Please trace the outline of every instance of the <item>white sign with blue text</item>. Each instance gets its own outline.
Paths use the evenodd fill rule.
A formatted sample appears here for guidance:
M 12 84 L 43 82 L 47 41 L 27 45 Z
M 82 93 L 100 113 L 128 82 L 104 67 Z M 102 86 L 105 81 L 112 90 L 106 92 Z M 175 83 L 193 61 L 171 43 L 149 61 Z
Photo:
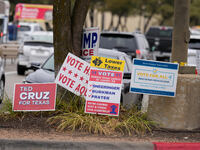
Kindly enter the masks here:
M 82 41 L 82 50 L 81 54 L 82 58 L 87 59 L 91 59 L 92 56 L 97 56 L 98 52 L 99 44 L 99 28 L 97 27 L 91 27 L 93 28 L 88 28 L 84 29 Z
M 178 72 L 179 65 L 177 63 L 173 63 L 154 61 L 137 59 L 133 59 L 133 66 L 132 75 L 131 79 L 130 92 L 147 94 L 152 95 L 165 96 L 174 97 L 176 93 L 176 89 Z

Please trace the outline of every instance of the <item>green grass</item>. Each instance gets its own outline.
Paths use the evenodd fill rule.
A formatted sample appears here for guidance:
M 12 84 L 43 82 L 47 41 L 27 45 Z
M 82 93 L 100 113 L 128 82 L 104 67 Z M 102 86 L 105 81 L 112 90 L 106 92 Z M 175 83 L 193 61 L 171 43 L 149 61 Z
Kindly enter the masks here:
M 120 111 L 119 117 L 114 116 L 110 116 L 84 113 L 85 102 L 84 98 L 75 95 L 68 92 L 65 98 L 67 97 L 67 101 L 62 97 L 59 96 L 56 101 L 56 111 L 44 112 L 12 112 L 12 103 L 8 98 L 4 100 L 4 104 L 2 109 L 0 112 L 0 117 L 5 120 L 10 119 L 18 119 L 22 122 L 25 117 L 38 117 L 45 116 L 48 124 L 53 126 L 59 131 L 78 131 L 90 133 L 92 134 L 109 135 L 113 134 L 128 135 L 130 136 L 135 134 L 142 135 L 146 133 L 151 131 L 155 124 L 154 122 L 148 120 L 146 115 L 137 109 L 137 106 L 132 106 L 131 108 L 127 109 L 121 106 Z

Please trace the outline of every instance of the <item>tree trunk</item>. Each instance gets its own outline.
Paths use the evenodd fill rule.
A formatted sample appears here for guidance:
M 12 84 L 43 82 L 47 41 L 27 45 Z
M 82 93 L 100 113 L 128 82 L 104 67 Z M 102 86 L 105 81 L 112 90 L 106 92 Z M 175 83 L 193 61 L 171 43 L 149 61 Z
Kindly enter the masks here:
M 78 56 L 80 56 L 81 44 L 81 39 L 83 26 L 85 21 L 89 5 L 90 0 L 78 0 L 74 1 L 70 0 L 54 0 L 53 14 L 53 18 L 54 48 L 54 58 L 55 76 L 56 76 L 68 53 L 70 52 Z M 60 88 L 58 88 L 57 93 L 63 97 L 67 100 L 67 98 L 66 94 L 62 94 L 66 92 L 67 91 Z
M 54 44 L 54 48 L 55 72 L 56 75 L 65 59 L 68 52 L 72 52 L 73 49 L 72 42 L 71 16 L 71 1 L 69 0 L 54 0 L 53 15 L 53 22 Z
M 118 22 L 116 28 L 115 26 L 115 30 L 116 32 L 119 28 L 121 24 L 121 15 L 119 15 L 118 18 Z
M 102 14 L 101 17 L 101 30 L 103 31 L 104 30 L 104 26 L 105 14 L 103 10 L 101 13 Z
M 111 20 L 108 30 L 112 30 L 113 28 L 113 14 L 111 14 Z
M 147 19 L 147 20 L 144 26 L 144 32 L 146 32 L 148 26 L 153 16 L 153 12 Z
M 72 38 L 73 48 L 73 52 L 75 55 L 80 56 L 81 44 L 81 40 L 83 27 L 87 14 L 89 6 L 90 0 L 76 0 L 75 5 L 73 10 L 72 21 Z
M 172 47 L 172 55 L 171 60 L 172 62 L 176 61 L 178 62 L 187 63 L 187 61 L 188 45 L 190 36 L 189 27 L 189 12 L 190 0 L 185 0 L 184 4 L 182 1 L 183 0 L 175 0 L 174 3 L 174 26 L 173 30 Z

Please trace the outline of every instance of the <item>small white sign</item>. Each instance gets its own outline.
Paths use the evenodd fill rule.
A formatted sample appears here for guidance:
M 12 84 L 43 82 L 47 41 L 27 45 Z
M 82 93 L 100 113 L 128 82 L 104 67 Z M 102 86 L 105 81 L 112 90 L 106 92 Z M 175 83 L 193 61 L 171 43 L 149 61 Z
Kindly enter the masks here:
M 90 65 L 86 62 L 78 57 L 70 53 L 69 53 L 66 58 L 54 82 L 75 94 L 79 96 L 81 95 L 85 97 L 87 96 L 87 91 L 88 81 L 90 69 Z
M 84 29 L 82 41 L 82 52 L 81 54 L 82 58 L 86 59 L 90 59 L 92 55 L 93 56 L 97 56 L 98 52 L 99 44 L 99 29 L 98 27 L 94 27 L 92 28 L 88 28 Z
M 178 73 L 178 69 L 179 65 L 176 63 L 171 63 L 155 61 L 136 59 L 134 59 L 133 62 L 132 78 L 131 79 L 130 92 L 147 94 L 151 95 L 155 95 L 164 96 L 174 97 L 176 92 L 177 79 Z

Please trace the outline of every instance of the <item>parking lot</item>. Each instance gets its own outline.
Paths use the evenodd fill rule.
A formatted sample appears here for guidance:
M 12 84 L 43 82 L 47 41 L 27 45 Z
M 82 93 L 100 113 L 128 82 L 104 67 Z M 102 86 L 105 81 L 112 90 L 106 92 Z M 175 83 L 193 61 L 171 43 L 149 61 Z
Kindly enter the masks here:
M 15 83 L 22 83 L 22 82 L 24 79 L 26 75 L 22 76 L 23 75 L 18 76 L 20 75 L 17 75 L 16 66 L 16 62 L 17 62 L 15 59 L 14 63 L 11 63 L 11 60 L 6 60 L 5 67 L 5 77 L 6 75 L 5 79 L 6 78 L 5 82 L 6 80 L 5 87 L 5 96 L 7 96 L 11 99 L 12 99 L 14 91 L 14 87 Z

